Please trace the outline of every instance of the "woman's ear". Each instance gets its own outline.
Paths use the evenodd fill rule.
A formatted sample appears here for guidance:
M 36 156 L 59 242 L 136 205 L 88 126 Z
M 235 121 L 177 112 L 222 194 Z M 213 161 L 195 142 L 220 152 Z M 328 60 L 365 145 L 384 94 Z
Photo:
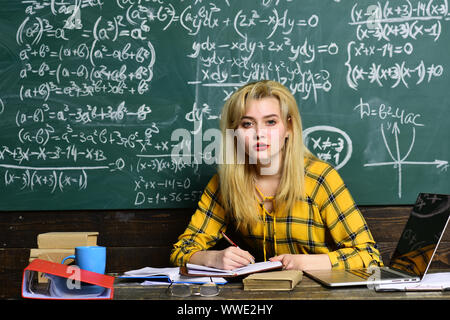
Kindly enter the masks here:
M 287 120 L 287 132 L 285 138 L 287 140 L 289 138 L 290 134 L 292 131 L 292 127 L 291 116 L 288 115 Z

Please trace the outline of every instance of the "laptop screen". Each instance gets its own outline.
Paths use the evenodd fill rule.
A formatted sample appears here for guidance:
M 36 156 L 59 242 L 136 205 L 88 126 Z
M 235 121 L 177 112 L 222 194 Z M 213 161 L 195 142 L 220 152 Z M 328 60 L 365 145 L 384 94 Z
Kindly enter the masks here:
M 398 243 L 390 262 L 390 267 L 402 270 L 421 277 L 424 275 L 429 265 L 449 219 L 450 211 L 450 195 L 429 194 L 421 193 L 418 197 Z

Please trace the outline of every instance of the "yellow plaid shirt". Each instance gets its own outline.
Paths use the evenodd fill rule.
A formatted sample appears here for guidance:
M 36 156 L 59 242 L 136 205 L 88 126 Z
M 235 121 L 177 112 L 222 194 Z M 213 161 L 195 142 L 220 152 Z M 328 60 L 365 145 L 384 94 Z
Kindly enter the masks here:
M 328 254 L 333 268 L 338 269 L 360 268 L 375 265 L 382 266 L 381 257 L 375 242 L 361 213 L 344 183 L 337 171 L 327 163 L 317 160 L 309 160 L 305 161 L 305 183 L 307 198 L 303 201 L 299 201 L 291 212 L 275 210 L 272 214 L 266 216 L 266 221 L 249 228 L 245 227 L 238 230 L 249 246 L 260 256 L 265 243 L 268 258 L 277 254 Z M 174 245 L 170 258 L 172 264 L 180 266 L 186 264 L 195 252 L 211 248 L 222 238 L 221 231 L 225 231 L 231 218 L 225 211 L 220 203 L 219 177 L 215 175 L 208 184 L 198 204 L 198 208 L 193 215 L 189 224 L 185 231 Z M 259 214 L 264 215 L 261 208 Z M 273 214 L 276 218 L 274 224 Z

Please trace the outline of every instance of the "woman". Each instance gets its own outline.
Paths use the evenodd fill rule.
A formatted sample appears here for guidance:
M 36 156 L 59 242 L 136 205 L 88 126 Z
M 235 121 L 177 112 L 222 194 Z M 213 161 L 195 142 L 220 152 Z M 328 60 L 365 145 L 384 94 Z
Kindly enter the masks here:
M 188 262 L 223 269 L 233 269 L 254 262 L 254 256 L 262 256 L 264 260 L 281 261 L 284 269 L 296 269 L 303 270 L 341 268 L 359 268 L 382 264 L 379 252 L 364 219 L 339 175 L 330 165 L 314 157 L 303 144 L 301 120 L 295 99 L 287 88 L 274 81 L 260 81 L 245 85 L 235 92 L 224 105 L 221 118 L 221 129 L 223 137 L 223 160 L 216 175 L 209 182 L 203 194 L 187 228 L 175 244 L 170 257 L 173 264 L 182 265 Z M 222 233 L 232 226 L 240 233 L 253 253 L 234 246 L 221 250 L 208 250 L 222 238 Z

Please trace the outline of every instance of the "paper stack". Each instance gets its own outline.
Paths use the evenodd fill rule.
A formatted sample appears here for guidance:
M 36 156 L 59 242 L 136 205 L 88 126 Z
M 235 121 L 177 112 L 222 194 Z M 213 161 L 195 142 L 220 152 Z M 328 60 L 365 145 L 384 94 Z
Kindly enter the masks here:
M 50 232 L 48 233 L 39 234 L 37 238 L 38 248 L 34 248 L 30 249 L 30 257 L 29 262 L 31 263 L 33 260 L 38 259 L 59 263 L 66 257 L 75 253 L 74 248 L 78 246 L 93 246 L 97 245 L 98 232 Z M 48 279 L 39 274 L 38 279 L 38 283 L 47 283 Z M 66 263 L 73 262 L 69 258 Z
M 122 279 L 130 279 L 145 280 L 140 285 L 158 285 L 164 283 L 182 283 L 201 284 L 206 283 L 213 282 L 217 284 L 224 284 L 228 282 L 222 277 L 189 277 L 181 275 L 179 271 L 179 267 L 156 268 L 152 267 L 145 267 L 140 269 L 136 270 L 127 271 L 122 275 L 117 278 Z
M 374 289 L 377 291 L 442 291 L 450 289 L 450 272 L 442 272 L 438 273 L 429 273 L 425 275 L 420 282 L 402 283 L 381 284 L 375 285 Z

